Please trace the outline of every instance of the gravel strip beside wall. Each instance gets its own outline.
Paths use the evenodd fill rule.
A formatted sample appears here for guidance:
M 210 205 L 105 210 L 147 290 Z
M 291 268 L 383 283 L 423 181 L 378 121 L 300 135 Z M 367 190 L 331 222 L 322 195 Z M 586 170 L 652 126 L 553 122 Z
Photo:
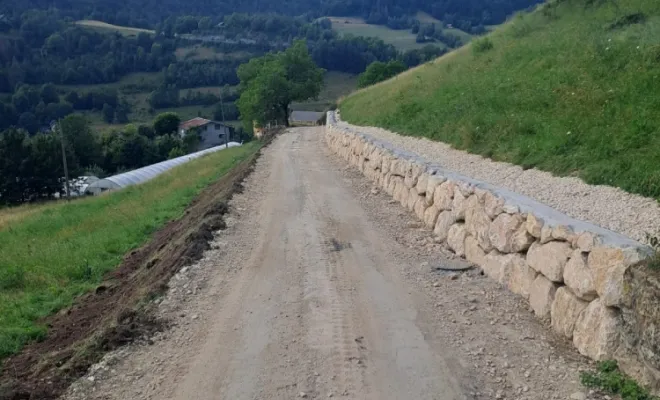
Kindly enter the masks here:
M 388 193 L 433 230 L 437 240 L 445 242 L 454 253 L 481 267 L 485 274 L 527 300 L 536 315 L 549 323 L 554 331 L 572 342 L 579 352 L 594 360 L 617 359 L 625 371 L 655 389 L 660 389 L 660 274 L 646 267 L 646 259 L 653 254 L 651 249 L 625 236 L 573 218 L 525 196 L 457 173 L 367 134 L 360 128 L 338 124 L 334 114 L 330 112 L 327 119 L 326 141 L 330 149 L 359 169 L 378 188 Z
M 628 193 L 620 189 L 607 186 L 588 185 L 578 178 L 556 177 L 549 173 L 534 169 L 524 170 L 520 167 L 508 163 L 498 162 L 452 148 L 447 144 L 426 139 L 404 136 L 379 128 L 354 126 L 342 121 L 337 115 L 337 125 L 341 127 L 352 127 L 375 138 L 388 142 L 400 149 L 417 154 L 425 159 L 461 174 L 499 186 L 532 198 L 574 218 L 591 222 L 604 228 L 620 233 L 636 240 L 644 242 L 646 233 L 657 233 L 660 226 L 660 207 L 655 200 Z

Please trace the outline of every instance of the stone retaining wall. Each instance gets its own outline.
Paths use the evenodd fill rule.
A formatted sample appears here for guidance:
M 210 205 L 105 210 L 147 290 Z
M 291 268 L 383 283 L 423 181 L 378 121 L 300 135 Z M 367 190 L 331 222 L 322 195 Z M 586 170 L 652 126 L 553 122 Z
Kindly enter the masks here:
M 356 167 L 369 179 L 412 212 L 458 255 L 479 266 L 490 277 L 526 299 L 537 316 L 548 322 L 554 331 L 571 341 L 580 353 L 594 360 L 617 359 L 624 370 L 656 390 L 660 385 L 660 278 L 643 264 L 652 253 L 651 249 L 623 236 L 586 222 L 576 220 L 529 198 L 449 171 L 359 132 L 359 128 L 338 128 L 334 112 L 330 112 L 327 119 L 326 140 L 330 149 Z

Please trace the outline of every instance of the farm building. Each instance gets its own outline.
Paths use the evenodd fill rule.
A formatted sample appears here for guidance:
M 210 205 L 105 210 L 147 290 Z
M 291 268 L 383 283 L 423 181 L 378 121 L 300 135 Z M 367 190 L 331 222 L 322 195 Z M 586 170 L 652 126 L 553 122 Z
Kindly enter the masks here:
M 177 166 L 208 154 L 216 152 L 228 148 L 241 146 L 241 143 L 229 142 L 226 146 L 224 145 L 211 148 L 184 156 L 165 161 L 138 169 L 98 180 L 88 185 L 85 191 L 86 194 L 96 195 L 111 190 L 118 190 L 130 186 L 143 183 Z
M 179 133 L 182 138 L 186 133 L 192 129 L 196 129 L 199 133 L 201 139 L 197 150 L 204 150 L 216 146 L 223 145 L 230 139 L 231 127 L 216 121 L 209 120 L 204 118 L 197 117 L 182 123 L 179 127 Z
M 301 111 L 293 111 L 290 116 L 289 121 L 291 125 L 318 125 L 319 120 L 323 117 L 324 113 L 323 112 Z

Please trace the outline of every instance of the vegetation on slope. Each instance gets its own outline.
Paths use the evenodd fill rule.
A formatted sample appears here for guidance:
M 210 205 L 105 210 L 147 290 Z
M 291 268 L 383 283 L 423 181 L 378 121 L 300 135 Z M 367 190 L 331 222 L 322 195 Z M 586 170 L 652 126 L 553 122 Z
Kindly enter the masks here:
M 94 288 L 105 274 L 119 265 L 125 254 L 146 242 L 152 233 L 169 221 L 180 216 L 184 209 L 201 190 L 258 150 L 259 144 L 255 143 L 218 152 L 176 168 L 144 184 L 96 197 L 73 201 L 0 210 L 0 335 L 0 359 L 16 352 L 29 340 L 38 339 L 45 334 L 47 328 L 38 324 L 39 319 L 69 305 L 75 297 Z
M 462 49 L 393 79 L 352 95 L 341 104 L 342 118 L 356 124 L 381 126 L 407 135 L 422 136 L 449 143 L 457 148 L 530 168 L 535 167 L 561 175 L 578 176 L 590 183 L 617 186 L 629 191 L 656 198 L 660 197 L 660 107 L 660 3 L 641 0 L 618 1 L 560 0 L 545 4 L 533 13 L 516 17 L 502 28 Z

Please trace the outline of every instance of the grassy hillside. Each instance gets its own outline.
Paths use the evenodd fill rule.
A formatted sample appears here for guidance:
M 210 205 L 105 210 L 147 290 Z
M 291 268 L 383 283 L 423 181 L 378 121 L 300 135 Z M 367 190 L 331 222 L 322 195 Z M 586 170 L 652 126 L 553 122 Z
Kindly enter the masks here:
M 126 253 L 146 242 L 150 235 L 168 221 L 178 217 L 194 197 L 205 187 L 259 149 L 259 143 L 251 143 L 246 146 L 220 151 L 176 168 L 147 183 L 104 195 L 80 200 L 4 209 L 0 211 L 0 359 L 18 351 L 26 341 L 42 337 L 46 328 L 37 324 L 38 319 L 69 305 L 75 297 L 95 287 L 105 274 L 116 267 Z
M 299 111 L 326 111 L 332 106 L 336 104 L 341 97 L 349 94 L 357 88 L 357 76 L 352 74 L 332 71 L 328 71 L 325 75 L 324 80 L 324 85 L 317 100 L 309 100 L 302 103 L 295 103 L 291 105 L 291 109 Z
M 449 143 L 458 148 L 530 168 L 535 167 L 561 175 L 578 176 L 590 183 L 616 186 L 635 193 L 660 199 L 660 2 L 643 0 L 559 0 L 546 4 L 533 13 L 515 18 L 492 34 L 435 61 L 371 88 L 355 93 L 341 104 L 342 117 L 355 124 L 381 126 L 407 135 L 422 136 Z

